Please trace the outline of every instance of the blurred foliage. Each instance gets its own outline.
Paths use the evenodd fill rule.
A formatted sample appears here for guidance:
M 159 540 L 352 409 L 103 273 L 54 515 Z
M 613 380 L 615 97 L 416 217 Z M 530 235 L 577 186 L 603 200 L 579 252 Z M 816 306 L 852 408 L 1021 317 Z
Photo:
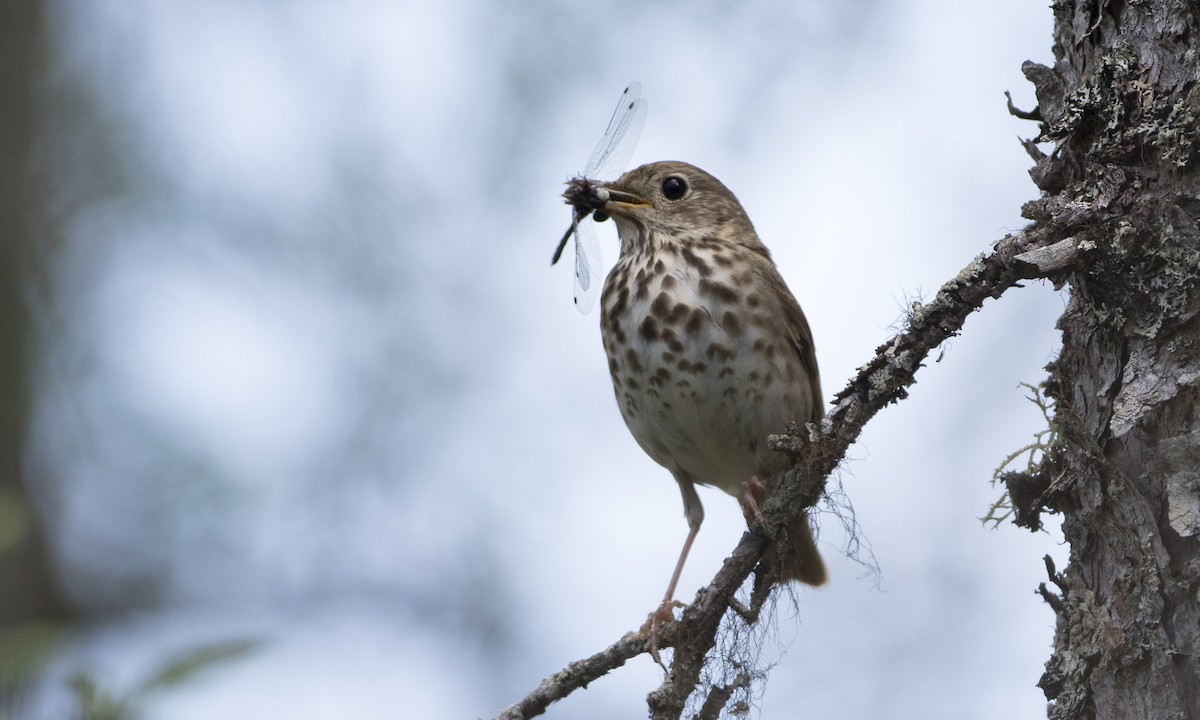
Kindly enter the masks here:
M 189 649 L 170 657 L 151 675 L 126 692 L 115 692 L 87 673 L 76 673 L 69 684 L 75 707 L 73 717 L 82 720 L 134 720 L 145 716 L 143 706 L 153 693 L 175 687 L 194 679 L 199 673 L 216 665 L 244 657 L 258 645 L 259 640 L 237 639 Z M 59 625 L 32 623 L 0 632 L 0 720 L 14 720 L 26 716 L 30 696 L 47 662 L 57 648 L 65 628 Z
M 64 624 L 51 622 L 29 622 L 0 629 L 0 720 L 21 717 L 19 711 L 24 703 L 24 697 L 34 685 L 41 672 L 58 648 L 65 629 Z
M 143 693 L 161 689 L 166 689 L 192 679 L 195 674 L 216 664 L 240 658 L 248 654 L 258 644 L 258 640 L 240 639 L 205 646 L 175 656 L 162 666 L 159 672 L 142 684 L 141 689 Z
M 78 705 L 79 717 L 85 720 L 131 720 L 145 716 L 141 708 L 150 695 L 157 691 L 171 688 L 193 679 L 199 673 L 216 665 L 243 657 L 258 644 L 258 640 L 240 639 L 203 646 L 185 651 L 170 658 L 152 675 L 127 692 L 120 694 L 114 693 L 105 688 L 93 678 L 85 674 L 78 674 L 71 680 L 71 688 Z
M 33 528 L 33 520 L 30 508 L 14 488 L 0 487 L 0 556 L 17 545 L 29 535 Z M 0 656 L 0 665 L 5 659 Z
M 65 628 L 63 624 L 51 622 L 38 622 L 34 621 L 0 629 L 0 688 L 25 682 L 36 676 L 56 650 Z

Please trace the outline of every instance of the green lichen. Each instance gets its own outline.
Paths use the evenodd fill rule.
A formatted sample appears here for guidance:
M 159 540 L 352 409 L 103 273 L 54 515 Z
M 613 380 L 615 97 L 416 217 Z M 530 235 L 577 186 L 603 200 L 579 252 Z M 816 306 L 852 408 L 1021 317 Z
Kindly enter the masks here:
M 1039 387 L 1026 383 L 1019 385 L 1031 393 L 1025 397 L 1040 410 L 1047 427 L 1034 434 L 1034 440 L 1009 454 L 994 471 L 991 482 L 993 487 L 999 486 L 1003 487 L 1003 476 L 1012 470 L 1024 458 L 1024 472 L 1033 475 L 1040 469 L 1043 460 L 1059 442 L 1059 432 L 1054 420 L 1054 405 L 1052 400 L 1043 395 Z M 990 523 L 993 529 L 1014 515 L 1015 511 L 1008 490 L 1006 488 L 1002 494 L 989 508 L 986 514 L 979 519 L 985 526 Z

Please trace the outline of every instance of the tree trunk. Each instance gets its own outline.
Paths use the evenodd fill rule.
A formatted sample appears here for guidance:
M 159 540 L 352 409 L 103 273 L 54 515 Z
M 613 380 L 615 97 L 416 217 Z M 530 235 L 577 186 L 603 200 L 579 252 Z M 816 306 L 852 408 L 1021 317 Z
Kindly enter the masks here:
M 44 60 L 43 6 L 37 0 L 5 0 L 0 6 L 0 167 L 0 597 L 0 631 L 30 621 L 65 618 L 67 611 L 54 587 L 37 523 L 22 482 L 22 452 L 28 415 L 27 368 L 29 317 L 23 292 L 33 244 L 32 222 L 38 196 L 32 189 L 30 166 L 34 143 L 35 119 L 35 84 Z
M 1042 507 L 1064 513 L 1064 534 L 1071 547 L 1069 564 L 1061 574 L 1048 564 L 1058 595 L 1041 588 L 1057 615 L 1055 650 L 1040 684 L 1051 701 L 1050 718 L 1200 718 L 1200 337 L 1200 87 L 1199 6 L 1176 0 L 1074 2 L 1055 0 L 1055 68 L 1026 64 L 1025 73 L 1037 88 L 1043 141 L 1055 141 L 1057 150 L 1030 171 L 1044 194 L 1025 208 L 1025 215 L 1039 224 L 1069 228 L 1083 250 L 1081 263 L 1065 278 L 1071 289 L 1069 306 L 1059 322 L 1064 344 L 1045 385 L 1055 403 L 1058 438 L 1040 469 Z

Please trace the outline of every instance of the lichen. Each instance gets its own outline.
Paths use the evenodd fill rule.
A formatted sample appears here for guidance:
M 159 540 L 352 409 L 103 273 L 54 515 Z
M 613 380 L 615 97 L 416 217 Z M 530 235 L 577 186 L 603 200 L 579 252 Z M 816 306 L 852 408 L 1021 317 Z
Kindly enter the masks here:
M 1039 409 L 1047 426 L 1034 434 L 1034 440 L 1009 454 L 994 471 L 991 482 L 992 486 L 1003 485 L 1004 477 L 1021 458 L 1025 457 L 1024 470 L 1029 476 L 1043 471 L 1043 463 L 1060 443 L 1059 429 L 1054 420 L 1054 402 L 1044 395 L 1038 387 L 1028 383 L 1019 384 L 1031 393 L 1025 397 Z M 1009 492 L 1006 488 L 1001 496 L 990 506 L 987 512 L 980 520 L 985 525 L 990 523 L 994 529 L 1016 512 Z

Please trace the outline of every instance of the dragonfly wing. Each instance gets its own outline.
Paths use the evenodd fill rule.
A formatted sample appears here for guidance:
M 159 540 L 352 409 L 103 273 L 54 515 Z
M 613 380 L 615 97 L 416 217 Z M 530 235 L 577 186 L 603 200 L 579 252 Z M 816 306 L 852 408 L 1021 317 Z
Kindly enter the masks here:
M 590 181 L 623 170 L 633 152 L 644 124 L 647 108 L 646 101 L 641 98 L 641 84 L 635 81 L 625 89 L 604 133 L 580 175 L 569 183 L 569 189 L 565 196 L 575 208 L 571 227 L 563 237 L 555 251 L 552 264 L 557 261 L 570 235 L 575 237 L 575 253 L 574 296 L 577 309 L 585 314 L 590 311 L 600 293 L 602 282 L 602 259 L 600 247 L 590 215 L 594 207 L 582 194 L 590 187 Z M 577 191 L 577 196 L 572 196 L 572 190 Z
M 602 281 L 601 271 L 602 259 L 600 247 L 595 231 L 593 221 L 586 217 L 576 221 L 574 226 L 575 248 L 575 267 L 574 296 L 577 309 L 583 314 L 587 314 L 594 305 L 600 292 Z
M 647 109 L 647 102 L 640 97 L 641 87 L 640 82 L 634 82 L 624 90 L 605 132 L 599 141 L 582 172 L 583 177 L 593 179 L 607 177 L 623 170 L 632 155 L 645 121 Z

